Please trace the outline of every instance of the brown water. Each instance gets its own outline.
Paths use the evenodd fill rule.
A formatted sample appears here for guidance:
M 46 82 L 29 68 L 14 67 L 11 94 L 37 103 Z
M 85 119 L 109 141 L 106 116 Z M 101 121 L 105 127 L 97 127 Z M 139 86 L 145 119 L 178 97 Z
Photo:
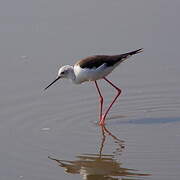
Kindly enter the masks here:
M 179 56 L 180 38 L 179 34 L 180 30 L 180 2 L 175 0 L 171 1 L 165 0 L 144 1 L 140 0 L 133 1 L 101 0 L 54 1 L 42 0 L 18 1 L 0 1 L 0 10 L 0 110 L 0 179 L 5 180 L 60 180 L 77 180 L 81 179 L 96 180 L 130 179 L 179 180 L 180 176 L 180 62 Z M 68 81 L 61 81 L 44 93 L 43 88 L 55 77 L 59 66 L 66 64 L 73 64 L 80 58 L 95 54 L 118 54 L 144 47 L 144 52 L 133 57 L 116 69 L 108 78 L 121 88 L 123 93 L 111 110 L 104 130 L 97 125 L 98 117 L 98 101 L 96 91 L 93 83 L 87 83 L 77 86 L 72 84 Z M 106 98 L 106 106 L 111 100 L 115 92 L 105 82 L 101 81 L 100 85 Z

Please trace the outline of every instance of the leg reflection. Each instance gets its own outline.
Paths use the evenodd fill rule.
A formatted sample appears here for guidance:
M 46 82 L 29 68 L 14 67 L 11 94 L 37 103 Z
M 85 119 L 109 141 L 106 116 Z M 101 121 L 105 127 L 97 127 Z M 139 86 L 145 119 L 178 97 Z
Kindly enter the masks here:
M 116 145 L 117 144 L 118 145 L 117 150 L 117 151 L 122 152 L 122 148 L 123 150 L 125 148 L 124 143 L 124 141 L 118 138 L 109 131 L 106 127 L 107 126 L 103 126 L 101 127 L 102 135 L 102 141 L 101 142 L 99 154 L 100 156 L 101 157 L 104 146 L 106 140 L 106 136 L 108 135 L 112 137 Z
M 79 174 L 81 175 L 83 180 L 118 180 L 120 176 L 121 177 L 124 178 L 128 177 L 129 180 L 137 179 L 137 177 L 143 176 L 147 176 L 150 174 L 145 174 L 137 173 L 137 170 L 132 169 L 124 168 L 122 162 L 119 162 L 114 154 L 105 154 L 104 155 L 103 150 L 105 146 L 106 139 L 109 135 L 113 139 L 115 143 L 118 147 L 118 151 L 122 152 L 125 146 L 124 145 L 124 141 L 119 139 L 114 135 L 113 135 L 105 126 L 101 127 L 102 135 L 99 151 L 99 153 L 95 154 L 88 153 L 84 153 L 80 155 L 76 156 L 76 160 L 71 161 L 69 160 L 61 160 L 56 158 L 48 157 L 50 159 L 56 162 L 59 166 L 64 168 L 67 173 L 74 174 Z

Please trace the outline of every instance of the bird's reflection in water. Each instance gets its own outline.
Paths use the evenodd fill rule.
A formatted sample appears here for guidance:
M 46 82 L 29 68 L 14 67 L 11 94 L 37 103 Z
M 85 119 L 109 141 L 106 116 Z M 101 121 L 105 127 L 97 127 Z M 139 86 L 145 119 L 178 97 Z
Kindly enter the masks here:
M 149 174 L 147 174 L 137 173 L 137 170 L 131 169 L 126 168 L 122 167 L 122 163 L 117 161 L 114 154 L 112 155 L 107 154 L 103 154 L 103 150 L 105 143 L 107 135 L 112 137 L 118 147 L 116 149 L 119 153 L 117 154 L 121 154 L 121 153 L 125 147 L 124 145 L 124 141 L 123 141 L 119 139 L 110 132 L 106 127 L 102 127 L 102 140 L 100 145 L 99 152 L 98 154 L 83 154 L 75 157 L 78 159 L 73 161 L 66 160 L 62 160 L 54 158 L 49 156 L 48 158 L 56 162 L 59 166 L 64 168 L 67 173 L 75 174 L 79 174 L 82 176 L 83 180 L 120 180 L 118 179 L 125 180 L 134 180 L 141 177 L 145 176 L 149 176 Z

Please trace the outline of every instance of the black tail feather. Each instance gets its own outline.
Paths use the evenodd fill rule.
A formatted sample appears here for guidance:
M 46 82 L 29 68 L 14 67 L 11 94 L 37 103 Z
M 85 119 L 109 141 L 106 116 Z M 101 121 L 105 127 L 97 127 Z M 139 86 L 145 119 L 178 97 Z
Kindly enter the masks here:
M 132 55 L 143 52 L 143 48 L 141 48 L 139 49 L 125 54 L 129 55 Z
M 140 49 L 126 53 L 119 55 L 115 56 L 117 57 L 117 62 L 122 62 L 129 58 L 130 56 L 143 52 L 143 48 L 140 48 Z

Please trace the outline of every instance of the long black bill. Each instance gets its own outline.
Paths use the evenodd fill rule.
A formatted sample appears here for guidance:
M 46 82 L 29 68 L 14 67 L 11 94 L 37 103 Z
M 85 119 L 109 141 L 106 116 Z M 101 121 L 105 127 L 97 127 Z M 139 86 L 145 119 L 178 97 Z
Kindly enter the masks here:
M 47 89 L 58 80 L 62 77 L 60 76 L 59 75 L 56 79 L 45 88 L 43 89 L 46 90 Z

